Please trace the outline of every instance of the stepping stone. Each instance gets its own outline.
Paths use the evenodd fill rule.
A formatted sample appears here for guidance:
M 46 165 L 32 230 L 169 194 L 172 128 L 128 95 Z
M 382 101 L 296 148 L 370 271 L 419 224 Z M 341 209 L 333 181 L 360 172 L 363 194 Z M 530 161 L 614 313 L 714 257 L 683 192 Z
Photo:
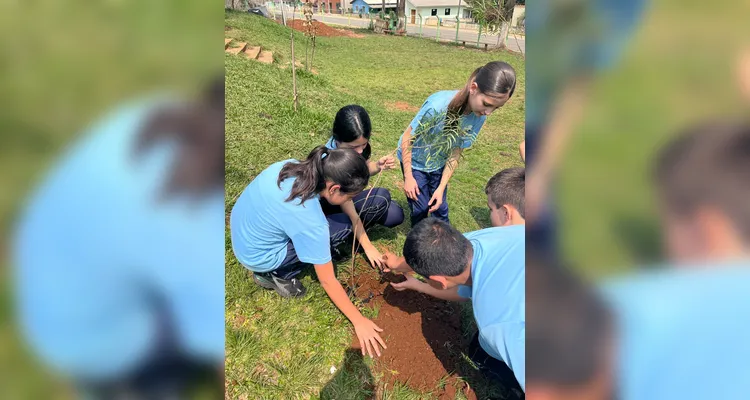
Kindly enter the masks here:
M 241 46 L 237 47 L 231 48 L 227 50 L 226 51 L 232 54 L 236 55 L 245 50 L 247 43 L 243 42 L 238 44 Z
M 262 51 L 258 57 L 258 61 L 268 64 L 274 63 L 273 62 L 273 56 L 271 51 Z
M 257 59 L 261 52 L 261 48 L 262 47 L 259 46 L 255 47 L 248 47 L 244 52 L 249 59 Z
M 225 51 L 228 48 L 229 44 L 229 43 L 233 40 L 229 38 L 225 38 Z

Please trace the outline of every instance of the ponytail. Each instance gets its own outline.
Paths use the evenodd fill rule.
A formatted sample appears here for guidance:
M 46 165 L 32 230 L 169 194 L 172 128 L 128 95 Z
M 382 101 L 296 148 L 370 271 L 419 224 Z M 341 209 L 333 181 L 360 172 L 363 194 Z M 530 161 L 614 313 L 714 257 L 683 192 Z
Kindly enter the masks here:
M 280 188 L 282 182 L 288 178 L 296 178 L 286 202 L 299 198 L 301 204 L 312 198 L 325 189 L 327 180 L 339 185 L 341 193 L 359 193 L 366 187 L 370 176 L 366 160 L 353 149 L 337 149 L 331 150 L 321 145 L 311 151 L 306 160 L 299 162 L 290 162 L 283 167 L 279 174 L 277 184 Z
M 223 187 L 225 170 L 224 165 L 224 75 L 216 78 L 207 86 L 199 99 L 189 102 L 161 106 L 149 115 L 138 133 L 132 156 L 137 160 L 148 150 L 164 140 L 172 141 L 176 146 L 176 157 L 170 169 L 165 185 L 162 189 L 161 197 L 165 198 L 179 194 L 188 194 L 197 197 Z
M 484 67 L 479 67 L 471 74 L 465 86 L 455 95 L 451 101 L 448 106 L 448 112 L 457 115 L 463 114 L 467 106 L 470 92 L 471 85 L 480 71 Z

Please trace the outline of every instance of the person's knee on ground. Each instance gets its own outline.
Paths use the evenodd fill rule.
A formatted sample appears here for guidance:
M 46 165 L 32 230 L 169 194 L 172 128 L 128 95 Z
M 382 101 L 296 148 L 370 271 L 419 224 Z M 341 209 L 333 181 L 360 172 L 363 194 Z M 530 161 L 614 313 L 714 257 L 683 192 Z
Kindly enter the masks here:
M 386 227 L 391 228 L 400 225 L 404 220 L 404 214 L 403 210 L 399 204 L 392 200 L 390 191 L 384 188 L 374 188 L 370 196 L 373 201 L 371 206 L 371 200 L 368 199 L 365 207 L 373 209 L 372 216 L 372 221 L 380 224 Z
M 363 223 L 367 226 L 382 221 L 387 215 L 391 200 L 390 192 L 384 188 L 374 188 L 369 191 L 365 191 L 366 195 L 362 200 L 362 206 L 360 210 L 360 217 Z
M 392 228 L 402 224 L 404 221 L 405 217 L 403 208 L 396 202 L 391 199 L 390 203 L 384 218 L 381 223 L 384 226 L 388 228 Z

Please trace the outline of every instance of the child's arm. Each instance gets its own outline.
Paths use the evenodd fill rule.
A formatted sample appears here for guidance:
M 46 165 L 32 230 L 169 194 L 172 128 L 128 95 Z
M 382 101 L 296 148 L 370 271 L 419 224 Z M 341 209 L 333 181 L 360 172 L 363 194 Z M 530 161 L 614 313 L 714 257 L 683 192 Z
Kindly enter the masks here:
M 412 148 L 411 144 L 412 138 L 412 129 L 410 125 L 406 130 L 403 135 L 401 146 L 401 151 L 404 176 L 404 190 L 407 197 L 412 200 L 416 201 L 420 193 L 417 183 L 413 176 L 412 165 Z
M 395 290 L 402 291 L 408 289 L 414 290 L 431 296 L 443 300 L 461 302 L 469 300 L 459 295 L 458 294 L 458 286 L 448 289 L 441 290 L 433 287 L 427 283 L 418 280 L 409 274 L 405 274 L 406 280 L 400 283 L 391 283 L 391 285 Z
M 455 169 L 458 165 L 458 161 L 462 153 L 462 148 L 455 148 L 452 152 L 443 171 L 441 181 L 437 189 L 434 193 L 428 204 L 435 204 L 430 207 L 429 212 L 433 212 L 437 210 L 442 203 L 443 195 L 452 176 Z
M 350 219 L 352 221 L 353 229 L 355 233 L 356 240 L 359 241 L 369 260 L 372 265 L 381 268 L 382 264 L 382 254 L 373 246 L 368 237 L 354 205 L 353 201 L 350 200 L 340 206 L 344 212 Z
M 372 357 L 374 353 L 381 356 L 380 347 L 387 348 L 379 334 L 382 330 L 370 320 L 364 317 L 352 303 L 340 283 L 335 276 L 332 261 L 325 264 L 315 264 L 315 271 L 321 285 L 337 308 L 350 320 L 354 327 L 361 346 L 362 354 L 365 355 L 365 350 Z
M 370 177 L 376 175 L 381 172 L 381 170 L 379 166 L 377 161 L 368 161 L 368 168 L 370 173 Z
M 528 222 L 533 223 L 540 214 L 549 189 L 550 182 L 566 152 L 569 143 L 584 113 L 591 84 L 590 79 L 581 78 L 567 84 L 553 106 L 551 117 L 535 153 L 534 159 L 528 169 L 529 183 L 526 187 L 526 194 L 525 215 Z
M 368 164 L 369 171 L 371 176 L 377 175 L 379 173 L 383 171 L 395 168 L 395 158 L 391 155 L 382 157 L 376 161 L 369 161 Z
M 390 271 L 401 273 L 414 272 L 411 268 L 406 262 L 404 257 L 397 256 L 389 251 L 386 251 L 383 257 L 383 259 L 386 265 L 383 272 L 392 272 Z
M 520 144 L 519 149 L 520 155 L 523 162 L 527 161 L 526 160 L 525 157 L 525 140 Z

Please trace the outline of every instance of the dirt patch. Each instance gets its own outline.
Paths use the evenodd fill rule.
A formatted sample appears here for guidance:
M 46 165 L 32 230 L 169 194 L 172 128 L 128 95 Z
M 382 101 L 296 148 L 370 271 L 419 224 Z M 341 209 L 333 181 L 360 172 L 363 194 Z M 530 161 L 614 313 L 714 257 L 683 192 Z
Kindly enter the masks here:
M 385 103 L 386 107 L 392 110 L 404 111 L 413 112 L 418 112 L 419 108 L 402 101 L 397 101 L 393 103 Z
M 477 399 L 476 394 L 459 378 L 463 362 L 461 354 L 469 344 L 464 342 L 461 330 L 460 310 L 456 304 L 440 300 L 412 291 L 399 292 L 392 288 L 389 283 L 403 281 L 403 276 L 386 273 L 379 277 L 377 271 L 366 273 L 360 272 L 354 281 L 356 297 L 369 306 L 379 307 L 378 317 L 373 321 L 385 331 L 381 333 L 389 348 L 374 362 L 373 373 L 382 375 L 385 384 L 391 388 L 396 381 L 422 392 L 431 392 L 441 398 L 454 398 L 456 392 L 462 391 L 468 399 Z M 353 347 L 360 347 L 354 335 Z
M 338 29 L 334 28 L 316 20 L 313 20 L 313 24 L 316 29 L 316 35 L 320 37 L 342 37 L 363 38 L 364 36 L 345 29 Z M 305 32 L 306 30 L 304 26 L 304 20 L 299 19 L 288 21 L 288 26 L 300 32 Z

